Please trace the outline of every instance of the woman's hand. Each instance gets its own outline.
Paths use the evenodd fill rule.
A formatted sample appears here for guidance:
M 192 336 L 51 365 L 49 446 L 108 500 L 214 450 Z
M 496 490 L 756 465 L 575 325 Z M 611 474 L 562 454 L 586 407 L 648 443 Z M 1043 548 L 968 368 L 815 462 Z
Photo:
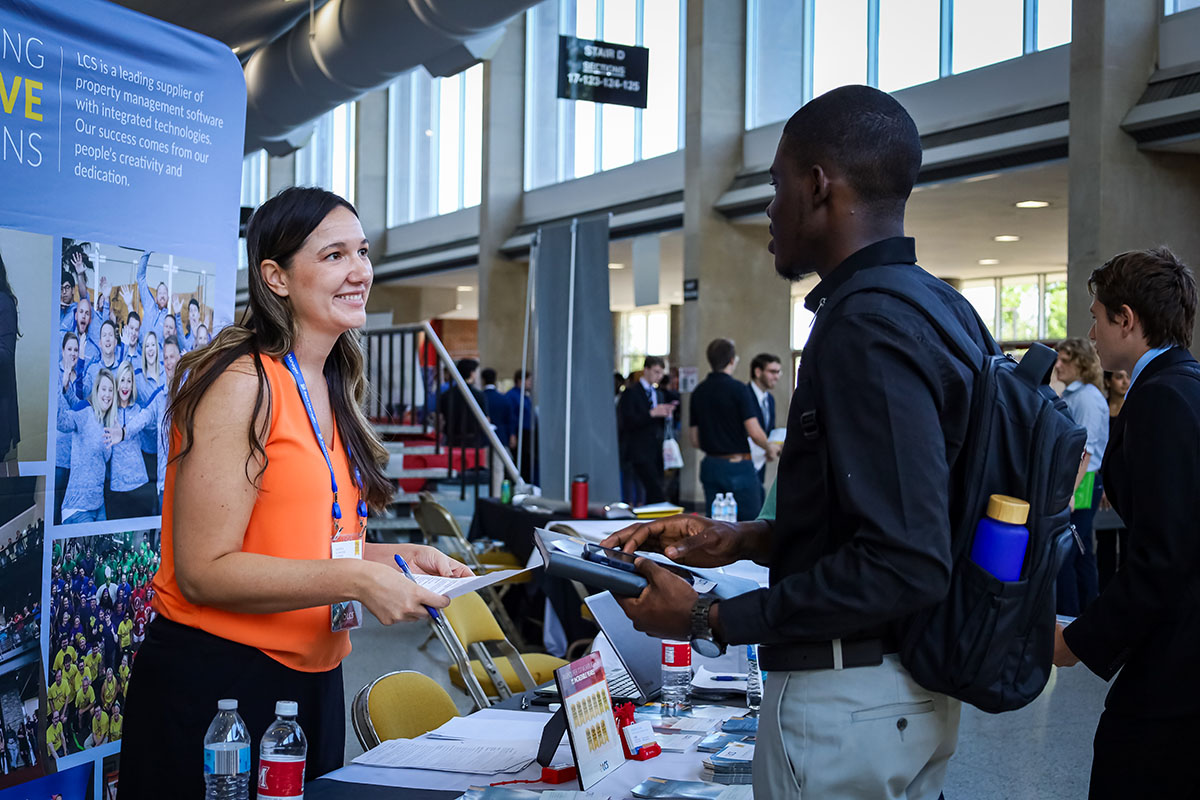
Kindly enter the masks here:
M 400 545 L 396 549 L 399 554 L 408 564 L 414 573 L 450 577 L 470 577 L 475 575 L 467 566 L 443 553 L 439 550 L 433 547 L 425 545 Z
M 381 623 L 388 625 L 404 621 L 415 621 L 429 618 L 429 612 L 426 607 L 443 608 L 451 601 L 445 596 L 431 592 L 408 578 L 398 568 L 369 560 L 362 560 L 362 580 L 358 598 Z

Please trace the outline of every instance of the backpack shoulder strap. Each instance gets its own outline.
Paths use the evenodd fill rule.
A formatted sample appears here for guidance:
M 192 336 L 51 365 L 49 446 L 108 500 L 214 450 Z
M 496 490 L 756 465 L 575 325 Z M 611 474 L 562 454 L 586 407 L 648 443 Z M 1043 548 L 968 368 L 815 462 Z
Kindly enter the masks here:
M 947 325 L 945 316 L 938 311 L 946 308 L 946 304 L 931 291 L 894 264 L 861 270 L 834 293 L 827 304 L 831 309 L 853 294 L 864 291 L 874 291 L 886 293 L 906 302 L 924 316 L 938 334 L 947 342 L 958 357 L 977 374 L 981 371 L 985 354 L 960 325 L 956 324 Z

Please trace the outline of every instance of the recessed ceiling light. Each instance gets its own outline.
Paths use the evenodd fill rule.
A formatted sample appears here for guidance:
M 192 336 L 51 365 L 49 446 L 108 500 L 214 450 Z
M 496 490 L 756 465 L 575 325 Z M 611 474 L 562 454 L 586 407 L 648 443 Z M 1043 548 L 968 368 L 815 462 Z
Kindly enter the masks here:
M 998 235 L 993 237 L 994 241 L 999 242 L 1015 242 L 1020 240 L 1020 237 L 1016 235 L 1004 234 L 1002 235 Z
M 469 285 L 460 285 L 456 287 L 457 291 L 462 292 L 469 292 L 474 290 L 474 287 Z
M 624 268 L 624 264 L 620 263 L 613 262 L 608 264 L 608 268 L 611 270 L 619 270 Z
M 983 259 L 979 259 L 978 264 L 984 266 L 989 266 L 996 265 L 1000 263 L 998 259 L 988 258 Z
M 1050 205 L 1049 201 L 1035 200 L 1026 200 L 1015 203 L 1016 208 L 1031 209 L 1044 208 Z

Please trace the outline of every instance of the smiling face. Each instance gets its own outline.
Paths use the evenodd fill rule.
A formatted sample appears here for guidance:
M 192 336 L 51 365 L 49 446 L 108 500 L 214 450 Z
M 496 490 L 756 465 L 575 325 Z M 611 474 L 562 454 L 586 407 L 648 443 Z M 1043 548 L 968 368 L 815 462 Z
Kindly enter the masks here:
M 75 314 L 76 325 L 78 333 L 82 334 L 86 333 L 90 325 L 92 313 L 90 300 L 85 297 L 80 299 L 76 307 Z
M 115 351 L 116 345 L 116 341 L 115 326 L 109 321 L 105 321 L 100 333 L 100 348 L 106 360 L 110 360 Z
M 96 396 L 96 405 L 101 412 L 105 413 L 111 408 L 115 392 L 112 380 L 107 374 L 99 378 L 94 391 Z M 76 618 L 76 625 L 80 624 L 80 620 L 78 616 Z
M 140 340 L 140 330 L 141 322 L 139 318 L 135 316 L 130 316 L 126 324 L 126 328 L 130 331 L 130 335 L 133 341 L 135 342 Z
M 72 366 L 77 362 L 79 351 L 78 339 L 71 338 L 66 340 L 63 346 L 63 363 Z
M 211 340 L 209 332 L 206 326 L 200 323 L 195 329 L 195 342 L 197 348 L 203 347 L 209 344 Z
M 163 362 L 164 368 L 168 376 L 173 376 L 176 365 L 179 361 L 180 355 L 178 347 L 175 343 L 169 343 L 164 347 L 163 354 Z
M 147 364 L 151 364 L 157 362 L 158 358 L 158 353 L 157 336 L 152 331 L 148 331 L 143 346 L 144 357 Z
M 176 323 L 174 315 L 168 315 L 163 318 L 163 329 L 164 337 L 177 335 Z
M 159 309 L 166 309 L 167 307 L 169 297 L 167 284 L 161 283 L 157 286 L 156 295 L 156 303 Z
M 120 405 L 125 406 L 129 404 L 132 395 L 134 384 L 133 374 L 131 370 L 122 369 L 118 381 L 117 391 Z
M 302 246 L 294 255 L 286 271 L 266 281 L 275 293 L 288 296 L 297 330 L 335 337 L 344 332 L 362 327 L 366 321 L 365 308 L 373 277 L 367 242 L 358 219 L 349 209 L 339 206 L 329 213 L 307 238 Z M 265 271 L 275 262 L 263 262 Z

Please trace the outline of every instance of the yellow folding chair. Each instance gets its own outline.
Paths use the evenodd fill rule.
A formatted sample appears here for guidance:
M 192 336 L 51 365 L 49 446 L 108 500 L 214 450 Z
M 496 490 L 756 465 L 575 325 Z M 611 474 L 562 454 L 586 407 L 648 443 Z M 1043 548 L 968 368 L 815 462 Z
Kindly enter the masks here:
M 490 705 L 490 698 L 508 698 L 516 691 L 530 690 L 553 677 L 553 670 L 569 662 L 543 653 L 519 653 L 508 640 L 482 598 L 477 593 L 468 593 L 452 600 L 450 605 L 440 612 L 445 619 L 443 626 L 434 626 L 454 661 L 449 668 L 451 682 L 469 693 L 480 708 Z
M 389 739 L 416 737 L 439 727 L 458 713 L 454 701 L 440 685 L 430 677 L 415 671 L 397 671 L 383 675 L 360 689 L 352 700 L 351 713 L 352 726 L 361 746 L 367 751 Z

